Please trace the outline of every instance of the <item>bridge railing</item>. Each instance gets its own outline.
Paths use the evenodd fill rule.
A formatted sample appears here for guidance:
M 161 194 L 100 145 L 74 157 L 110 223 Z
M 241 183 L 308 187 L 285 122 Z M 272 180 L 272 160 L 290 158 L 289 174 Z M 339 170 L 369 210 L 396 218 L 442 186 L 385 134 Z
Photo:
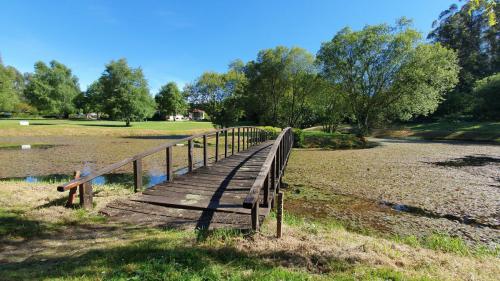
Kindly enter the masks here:
M 142 189 L 143 185 L 142 177 L 143 173 L 143 158 L 161 152 L 165 152 L 166 170 L 166 181 L 174 181 L 173 149 L 176 145 L 187 142 L 187 171 L 190 172 L 195 169 L 194 148 L 194 143 L 195 139 L 202 139 L 203 158 L 202 162 L 202 166 L 207 166 L 209 163 L 208 148 L 209 150 L 208 137 L 215 137 L 215 148 L 214 162 L 217 162 L 221 156 L 220 150 L 221 138 L 223 138 L 224 150 L 223 156 L 227 157 L 237 152 L 245 150 L 253 146 L 270 139 L 271 135 L 268 131 L 252 126 L 244 126 L 240 127 L 233 127 L 214 130 L 204 133 L 194 135 L 171 142 L 166 143 L 107 166 L 96 171 L 91 172 L 85 175 L 75 174 L 75 179 L 56 188 L 59 192 L 70 191 L 70 197 L 67 205 L 71 205 L 78 187 L 79 191 L 80 204 L 85 208 L 92 208 L 92 181 L 98 177 L 108 174 L 128 164 L 133 163 L 134 181 L 134 191 L 136 192 Z
M 259 207 L 270 208 L 274 202 L 275 196 L 278 192 L 281 185 L 282 178 L 293 144 L 293 134 L 292 129 L 289 127 L 282 131 L 276 139 L 252 187 L 244 201 L 243 206 L 245 208 L 251 209 L 252 230 L 259 230 Z

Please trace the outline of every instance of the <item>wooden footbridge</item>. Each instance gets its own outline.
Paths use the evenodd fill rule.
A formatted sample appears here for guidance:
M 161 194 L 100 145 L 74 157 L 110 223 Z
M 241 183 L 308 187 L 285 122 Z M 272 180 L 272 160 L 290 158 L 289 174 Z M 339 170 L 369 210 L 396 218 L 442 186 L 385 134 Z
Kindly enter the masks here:
M 151 224 L 175 227 L 187 227 L 208 228 L 227 227 L 258 230 L 261 223 L 273 206 L 293 144 L 292 128 L 286 128 L 278 134 L 255 127 L 226 128 L 188 137 L 156 147 L 73 180 L 58 187 L 58 191 L 70 191 L 69 205 L 79 189 L 80 205 L 86 208 L 91 208 L 93 195 L 92 180 L 98 177 L 112 172 L 128 164 L 133 163 L 135 191 L 143 191 L 128 198 L 120 199 L 110 203 L 101 211 L 115 220 L 140 224 Z M 142 180 L 142 158 L 156 153 L 165 153 L 166 181 L 144 190 Z M 187 173 L 180 175 L 174 175 L 173 166 L 173 150 L 177 145 L 187 143 Z M 197 168 L 193 154 L 195 142 L 201 143 L 203 152 L 201 167 Z M 208 153 L 210 149 L 215 149 L 215 155 L 212 160 Z M 215 141 L 215 145 L 210 146 L 209 141 Z

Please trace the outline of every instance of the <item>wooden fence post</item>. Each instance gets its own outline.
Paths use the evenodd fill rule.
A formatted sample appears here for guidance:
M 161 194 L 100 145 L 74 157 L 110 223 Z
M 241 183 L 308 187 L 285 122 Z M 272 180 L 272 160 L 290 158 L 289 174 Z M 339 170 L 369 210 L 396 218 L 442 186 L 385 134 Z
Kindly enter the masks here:
M 283 192 L 279 192 L 278 195 L 277 200 L 278 198 L 277 207 L 277 238 L 281 238 L 282 236 L 282 231 L 283 213 Z
M 251 216 L 252 230 L 257 231 L 259 230 L 259 202 L 256 202 L 252 208 L 251 211 Z
M 87 209 L 91 209 L 93 206 L 93 190 L 91 182 L 87 182 L 85 183 L 84 183 L 79 186 L 79 190 L 80 204 L 82 208 Z
M 134 192 L 138 192 L 142 187 L 143 183 L 142 182 L 142 159 L 138 159 L 133 161 L 134 173 Z

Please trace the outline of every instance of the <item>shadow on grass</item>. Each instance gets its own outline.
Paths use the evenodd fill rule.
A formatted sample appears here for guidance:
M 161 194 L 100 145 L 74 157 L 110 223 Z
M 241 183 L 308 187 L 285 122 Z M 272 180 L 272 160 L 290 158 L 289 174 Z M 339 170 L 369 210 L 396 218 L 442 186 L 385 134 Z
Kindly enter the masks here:
M 38 236 L 45 232 L 47 229 L 46 225 L 38 221 L 34 220 L 26 219 L 22 217 L 22 212 L 18 212 L 12 211 L 7 212 L 0 210 L 0 242 L 10 236 L 26 238 L 32 238 L 30 237 Z
M 491 164 L 500 163 L 500 158 L 493 157 L 486 155 L 481 154 L 479 155 L 470 155 L 462 157 L 444 161 L 436 162 L 432 162 L 430 163 L 438 166 L 449 167 L 458 167 L 479 166 L 483 166 Z
M 58 278 L 78 279 L 84 276 L 90 279 L 157 280 L 217 280 L 222 276 L 230 274 L 226 269 L 239 270 L 258 270 L 269 271 L 273 269 L 273 265 L 256 257 L 252 257 L 232 247 L 227 247 L 212 249 L 200 246 L 178 245 L 183 240 L 165 239 L 146 239 L 139 242 L 129 244 L 125 246 L 121 246 L 89 251 L 79 256 L 68 256 L 60 258 L 46 258 L 42 261 L 28 261 L 0 265 L 3 280 L 36 280 Z
M 131 128 L 132 126 L 127 127 L 126 124 L 77 124 L 80 126 L 98 127 L 118 128 Z
M 188 137 L 190 135 L 149 135 L 145 136 L 125 136 L 121 138 L 132 139 L 143 139 L 148 140 L 152 139 L 154 140 L 158 139 L 158 140 L 162 139 L 171 140 L 176 140 Z

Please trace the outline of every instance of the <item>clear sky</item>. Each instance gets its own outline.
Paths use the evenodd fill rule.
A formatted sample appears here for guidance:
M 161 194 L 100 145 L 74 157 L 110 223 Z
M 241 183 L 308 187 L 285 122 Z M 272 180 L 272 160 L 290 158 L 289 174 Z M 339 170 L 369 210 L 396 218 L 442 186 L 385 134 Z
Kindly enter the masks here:
M 415 27 L 426 35 L 440 12 L 457 0 L 288 0 L 270 0 L 248 1 L 238 0 L 186 1 L 84 1 L 58 1 L 54 0 L 24 1 L 0 0 L 0 53 L 5 64 L 14 66 L 22 72 L 32 72 L 34 61 L 41 60 L 46 62 L 55 59 L 69 66 L 79 78 L 82 89 L 100 76 L 106 63 L 113 59 L 125 57 L 133 67 L 142 67 L 153 94 L 163 84 L 173 80 L 181 85 L 196 79 L 204 70 L 225 71 L 229 62 L 238 58 L 247 61 L 255 58 L 259 50 L 280 45 L 302 47 L 315 54 L 323 42 L 331 39 L 337 31 L 346 26 L 359 29 L 368 24 L 394 23 L 397 18 L 405 16 L 414 20 Z

